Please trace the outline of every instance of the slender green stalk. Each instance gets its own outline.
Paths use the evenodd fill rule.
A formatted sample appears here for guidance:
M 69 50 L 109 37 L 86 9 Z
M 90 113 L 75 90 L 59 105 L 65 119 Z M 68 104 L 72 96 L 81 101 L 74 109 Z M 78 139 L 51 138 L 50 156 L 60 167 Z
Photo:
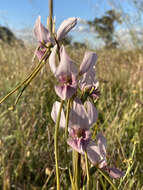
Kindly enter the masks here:
M 51 36 L 53 32 L 53 0 L 49 0 L 49 29 Z
M 73 178 L 71 172 L 70 167 L 69 170 L 69 174 L 72 187 L 72 190 L 76 190 L 76 189 Z
M 90 190 L 90 179 L 89 170 L 89 166 L 88 161 L 87 152 L 85 152 L 85 157 L 86 167 L 87 181 L 87 190 Z
M 58 159 L 58 132 L 60 123 L 61 113 L 64 101 L 62 99 L 61 103 L 60 108 L 57 119 L 55 128 L 54 141 L 55 155 L 56 170 L 56 178 L 57 186 L 57 190 L 60 190 L 60 183 L 59 174 Z
M 43 65 L 43 61 L 47 55 L 47 54 L 49 51 L 49 49 L 48 49 L 41 60 L 40 61 L 36 68 L 33 70 L 31 74 L 18 85 L 11 91 L 3 98 L 0 100 L 0 104 L 4 101 L 11 95 L 14 93 L 22 86 L 27 82 L 30 83 L 31 81 L 37 74 L 41 69 L 45 63 Z M 50 55 L 49 53 L 48 57 Z
M 67 150 L 67 145 L 66 141 L 67 143 L 68 134 L 68 130 L 69 120 L 70 106 L 70 100 L 67 100 L 67 105 L 66 112 L 66 116 L 65 129 L 65 150 L 66 158 L 66 162 L 68 165 L 68 161 Z
M 84 185 L 82 189 L 83 190 L 85 190 L 86 186 Z
M 45 63 L 46 62 L 42 62 L 38 68 L 36 68 L 38 69 L 34 71 L 36 72 L 33 72 L 32 76 L 25 82 L 24 86 L 18 95 L 18 96 L 15 102 L 15 103 L 14 105 L 15 107 L 18 102 L 24 91 L 28 86 L 32 80 L 32 79 L 36 77 L 36 76 L 39 72 Z
M 66 117 L 65 132 L 65 138 L 67 141 L 68 135 L 68 128 L 69 120 L 70 106 L 70 98 L 67 102 L 67 106 Z
M 76 190 L 79 190 L 80 184 L 80 179 L 81 181 L 80 176 L 80 159 L 81 161 L 80 155 L 77 151 L 73 150 L 73 159 L 72 157 L 73 161 L 72 159 L 73 169 L 74 181 L 75 187 L 76 185 Z
M 115 186 L 107 175 L 103 172 L 102 171 L 101 169 L 97 168 L 97 169 L 101 175 L 105 178 L 112 187 L 114 190 L 118 190 Z
M 106 190 L 106 188 L 102 178 L 102 176 L 100 176 L 99 179 L 101 184 L 103 188 L 103 190 Z

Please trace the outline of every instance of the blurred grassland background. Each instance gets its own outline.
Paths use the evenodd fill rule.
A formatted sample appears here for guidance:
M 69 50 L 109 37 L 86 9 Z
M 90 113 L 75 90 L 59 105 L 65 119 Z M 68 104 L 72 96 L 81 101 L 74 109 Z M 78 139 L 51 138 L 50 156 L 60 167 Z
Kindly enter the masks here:
M 99 117 L 97 122 L 92 128 L 93 132 L 99 131 L 103 131 L 107 139 L 107 157 L 109 164 L 114 165 L 118 168 L 122 169 L 126 174 L 124 178 L 120 180 L 113 181 L 118 189 L 125 190 L 143 190 L 143 99 L 143 36 L 138 41 L 138 35 L 137 31 L 133 31 L 131 27 L 131 22 L 128 22 L 130 36 L 131 34 L 129 43 L 135 44 L 132 48 L 112 47 L 103 47 L 95 50 L 98 56 L 97 65 L 96 63 L 97 78 L 99 81 L 99 87 L 101 95 L 96 104 L 97 109 L 99 113 Z M 54 125 L 50 116 L 50 112 L 53 104 L 58 98 L 55 94 L 54 88 L 55 80 L 50 71 L 48 64 L 42 70 L 40 74 L 35 78 L 23 94 L 14 111 L 10 111 L 9 108 L 15 102 L 16 94 L 9 97 L 5 102 L 0 105 L 0 189 L 7 190 L 46 190 L 55 189 L 55 171 L 53 139 Z M 32 57 L 36 47 L 31 45 L 11 44 L 1 41 L 0 46 L 0 98 L 4 96 L 27 76 L 28 73 L 34 68 L 38 61 L 32 63 Z M 91 46 L 79 43 L 71 47 L 68 43 L 66 47 L 68 52 L 71 57 L 77 64 L 81 62 L 85 51 L 91 49 Z M 64 190 L 69 189 L 70 181 L 68 177 L 68 173 L 65 168 L 64 151 L 64 146 L 61 138 L 59 143 L 60 151 L 60 165 L 62 188 Z M 95 189 L 103 190 L 95 176 Z M 142 9 L 138 6 L 136 6 L 139 14 Z M 140 16 L 138 21 L 142 22 L 142 17 Z M 138 5 L 138 2 L 133 1 Z M 108 187 L 109 190 L 112 188 Z

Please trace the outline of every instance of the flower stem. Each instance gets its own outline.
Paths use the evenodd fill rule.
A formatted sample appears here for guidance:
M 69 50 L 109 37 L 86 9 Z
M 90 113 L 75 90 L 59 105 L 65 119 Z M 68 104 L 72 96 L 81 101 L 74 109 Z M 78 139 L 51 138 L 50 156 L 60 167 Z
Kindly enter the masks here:
M 70 100 L 68 100 L 67 103 L 66 115 L 65 128 L 65 149 L 66 159 L 66 163 L 68 163 L 67 149 L 67 145 L 66 141 L 67 143 L 68 133 L 68 128 L 69 120 L 70 106 Z
M 3 98 L 0 100 L 0 104 L 4 101 L 11 95 L 14 93 L 22 86 L 26 83 L 26 86 L 28 81 L 28 85 L 30 83 L 32 79 L 36 76 L 41 69 L 45 63 L 44 61 L 43 63 L 43 61 L 47 55 L 48 51 L 49 52 L 49 48 L 47 52 L 46 50 L 46 52 L 43 57 L 40 61 L 38 65 L 26 79 L 24 80 L 11 91 Z M 49 57 L 50 53 L 49 53 L 48 57 Z
M 102 186 L 103 190 L 106 190 L 106 188 L 102 178 L 102 176 L 100 176 L 99 179 Z
M 49 31 L 52 36 L 53 30 L 53 0 L 49 0 Z
M 87 181 L 87 190 L 90 190 L 90 179 L 89 170 L 89 166 L 88 161 L 87 152 L 85 152 L 85 157 L 86 167 Z
M 70 98 L 67 102 L 67 106 L 66 117 L 65 132 L 65 138 L 67 141 L 68 135 L 68 128 L 69 120 L 70 106 Z
M 80 184 L 80 158 L 81 158 L 79 153 L 77 151 L 73 150 L 73 163 L 72 161 L 73 166 L 73 170 L 74 182 L 76 189 L 77 190 L 79 190 Z
M 112 187 L 114 190 L 118 190 L 115 186 L 107 175 L 103 172 L 102 171 L 101 169 L 97 168 L 99 172 L 108 182 Z
M 55 128 L 54 141 L 55 155 L 56 170 L 56 178 L 57 186 L 57 190 L 60 190 L 60 183 L 59 174 L 58 159 L 58 133 L 60 121 L 62 108 L 63 106 L 64 101 L 62 99 L 61 103 L 60 108 L 57 119 Z
M 72 190 L 76 190 L 76 189 L 73 178 L 71 172 L 70 167 L 69 170 L 69 174 L 72 187 Z

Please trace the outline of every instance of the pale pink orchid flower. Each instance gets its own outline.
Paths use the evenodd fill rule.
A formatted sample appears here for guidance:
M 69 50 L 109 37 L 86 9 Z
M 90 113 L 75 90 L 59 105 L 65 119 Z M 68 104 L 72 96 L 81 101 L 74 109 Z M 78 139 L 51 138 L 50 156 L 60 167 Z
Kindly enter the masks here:
M 41 59 L 45 53 L 47 48 L 46 47 L 48 43 L 51 43 L 54 47 L 55 43 L 55 38 L 57 42 L 58 41 L 59 41 L 63 39 L 67 34 L 77 23 L 77 18 L 69 18 L 66 20 L 64 20 L 57 31 L 57 35 L 56 33 L 53 39 L 53 36 L 52 38 L 48 29 L 42 25 L 41 21 L 41 17 L 39 16 L 36 21 L 35 23 L 34 30 L 34 34 L 39 44 L 38 48 L 37 48 L 35 53 L 40 61 Z
M 124 172 L 123 172 L 117 168 L 113 167 L 109 167 L 107 164 L 106 153 L 106 147 L 107 145 L 106 140 L 102 133 L 98 133 L 96 137 L 97 143 L 96 145 L 95 142 L 91 141 L 90 141 L 89 145 L 88 145 L 86 150 L 88 155 L 88 157 L 92 164 L 97 166 L 101 169 L 109 174 L 109 176 L 115 179 L 120 178 L 124 176 Z M 98 160 L 95 160 L 95 155 L 97 153 Z M 96 153 L 95 152 L 96 150 Z
M 81 79 L 80 78 L 79 84 L 81 91 L 86 92 L 90 93 L 89 94 L 89 96 L 90 96 L 94 99 L 100 98 L 99 97 L 100 93 L 98 89 L 99 83 L 96 78 L 96 72 L 94 66 L 95 68 L 95 65 L 91 67 L 90 68 L 88 71 L 89 72 L 84 73 Z
M 57 47 L 56 45 L 53 49 L 51 54 L 49 58 L 49 64 L 52 72 L 53 72 L 59 83 L 60 84 L 55 87 L 56 94 L 63 100 L 71 98 L 76 92 L 78 84 L 78 76 L 80 76 L 86 73 L 90 70 L 90 68 L 94 66 L 96 61 L 96 54 L 93 52 L 85 52 L 85 54 L 82 62 L 79 68 L 75 65 L 73 61 L 67 54 L 64 46 L 61 46 L 60 51 L 60 61 L 58 66 L 56 66 L 56 61 Z
M 92 159 L 93 157 L 93 161 L 96 162 L 100 159 L 100 156 L 98 154 L 98 149 L 94 142 L 91 140 L 90 127 L 96 122 L 98 115 L 97 111 L 94 105 L 89 101 L 86 102 L 86 110 L 85 108 L 82 104 L 80 100 L 77 97 L 76 100 L 73 101 L 73 106 L 70 112 L 69 119 L 69 127 L 68 125 L 69 138 L 67 142 L 71 147 L 77 151 L 82 154 L 84 154 L 85 151 L 88 150 L 87 153 L 89 154 L 88 157 Z M 59 102 L 55 102 L 52 109 L 51 116 L 54 122 L 56 122 L 58 114 L 60 108 L 60 104 Z M 60 123 L 60 127 L 65 128 L 65 116 L 63 110 L 62 110 L 61 114 Z M 92 146 L 95 145 L 94 147 Z M 95 149 L 95 153 L 94 151 Z
M 87 152 L 88 159 L 90 160 L 93 165 L 95 165 L 106 172 L 113 178 L 119 178 L 123 176 L 124 174 L 123 172 L 116 168 L 112 168 L 107 165 L 106 152 L 106 140 L 102 133 L 98 133 L 96 137 L 97 143 L 94 142 L 91 138 L 90 127 L 96 122 L 98 114 L 96 109 L 92 103 L 88 101 L 86 103 L 86 110 L 85 108 L 82 104 L 80 100 L 76 98 L 73 103 L 73 106 L 70 112 L 69 121 L 69 129 L 68 127 L 69 134 L 69 138 L 67 142 L 73 149 L 80 153 L 84 155 L 85 152 Z M 59 109 L 60 109 L 60 103 L 56 102 L 55 104 L 54 102 L 53 108 L 51 114 L 52 119 L 56 122 L 57 117 Z M 63 110 L 62 111 L 61 116 L 60 125 L 63 129 L 65 126 L 65 116 Z

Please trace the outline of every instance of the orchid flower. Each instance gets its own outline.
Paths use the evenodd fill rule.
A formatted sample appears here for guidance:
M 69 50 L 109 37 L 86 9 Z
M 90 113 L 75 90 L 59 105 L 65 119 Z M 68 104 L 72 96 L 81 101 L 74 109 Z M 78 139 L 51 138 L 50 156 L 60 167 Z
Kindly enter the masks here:
M 98 133 L 96 138 L 97 140 L 97 145 L 91 138 L 90 132 L 89 130 L 91 126 L 97 119 L 97 112 L 94 106 L 91 102 L 87 101 L 87 112 L 86 110 L 79 100 L 75 100 L 73 104 L 73 109 L 71 110 L 69 124 L 69 135 L 68 144 L 74 149 L 81 154 L 84 154 L 85 150 L 87 153 L 87 155 L 92 164 L 97 166 L 107 172 L 111 177 L 116 178 L 122 177 L 124 175 L 123 172 L 116 168 L 111 168 L 107 166 L 106 153 L 106 140 L 104 136 L 100 133 Z
M 89 101 L 86 102 L 86 105 L 87 111 L 79 99 L 75 98 L 77 99 L 73 102 L 73 107 L 71 110 L 69 118 L 69 135 L 68 144 L 74 149 L 78 152 L 82 154 L 86 151 L 87 147 L 90 143 L 91 141 L 91 137 L 90 128 L 92 125 L 92 124 L 96 122 L 98 114 L 96 109 L 93 104 Z M 97 159 L 97 156 L 95 156 L 96 158 L 94 159 Z M 88 155 L 88 152 L 87 153 Z
M 71 98 L 75 93 L 78 85 L 78 76 L 84 75 L 86 73 L 94 66 L 96 59 L 96 54 L 93 52 L 86 52 L 84 56 L 83 60 L 80 66 L 79 70 L 71 59 L 67 54 L 65 49 L 63 45 L 60 49 L 60 61 L 58 66 L 56 68 L 56 57 L 57 47 L 56 45 L 53 49 L 51 54 L 49 58 L 49 64 L 52 72 L 53 72 L 57 79 L 59 83 L 59 85 L 55 87 L 55 90 L 58 96 L 63 100 Z
M 82 154 L 84 154 L 84 152 L 89 144 L 91 143 L 90 127 L 96 122 L 98 114 L 96 109 L 93 104 L 89 101 L 86 102 L 86 106 L 87 110 L 85 108 L 82 104 L 80 100 L 77 97 L 76 99 L 73 103 L 73 107 L 70 112 L 69 121 L 69 126 L 68 131 L 69 129 L 69 135 L 68 144 L 77 151 Z M 51 116 L 54 122 L 56 122 L 56 121 L 60 106 L 60 104 L 59 102 L 55 102 L 52 109 Z M 65 123 L 65 116 L 63 110 L 62 110 L 60 123 L 60 127 L 64 128 L 65 126 L 64 121 Z M 95 159 L 97 160 L 97 156 Z M 90 147 L 89 145 L 88 149 Z
M 100 98 L 99 97 L 100 94 L 98 89 L 99 83 L 96 78 L 96 74 L 94 66 L 93 66 L 87 71 L 89 72 L 84 73 L 82 77 L 79 82 L 79 84 L 81 91 L 86 92 L 88 92 L 89 96 L 93 98 L 94 99 Z
M 97 165 L 98 163 L 98 167 L 108 173 L 110 177 L 114 178 L 115 179 L 119 178 L 124 176 L 124 172 L 123 172 L 117 168 L 113 167 L 109 167 L 107 164 L 106 153 L 106 147 L 107 145 L 106 140 L 102 133 L 98 133 L 96 137 L 97 141 L 97 145 L 94 145 L 93 143 L 92 147 L 91 145 L 89 150 L 87 146 L 88 151 L 91 151 L 92 150 L 94 146 L 96 146 L 98 154 L 100 155 L 100 159 L 101 159 L 99 162 L 99 163 L 94 162 L 94 159 L 91 157 L 90 156 L 92 156 L 92 153 L 89 154 L 89 157 L 89 158 L 93 165 Z
M 116 178 L 122 177 L 124 175 L 123 172 L 116 168 L 111 168 L 107 166 L 106 153 L 106 140 L 104 136 L 100 133 L 98 133 L 96 138 L 97 140 L 97 145 L 91 138 L 90 132 L 89 130 L 92 124 L 96 121 L 97 117 L 97 112 L 93 104 L 91 104 L 88 100 L 87 105 L 87 112 L 86 110 L 79 100 L 78 101 L 76 100 L 73 104 L 73 109 L 71 110 L 69 124 L 70 124 L 69 129 L 69 135 L 68 144 L 74 149 L 81 154 L 84 154 L 85 150 L 87 153 L 87 155 L 92 164 L 97 166 L 107 172 L 111 177 Z
M 37 49 L 36 48 L 36 53 L 35 53 L 40 61 L 41 59 L 45 53 L 48 45 L 50 44 L 53 45 L 55 44 L 55 40 L 58 41 L 62 40 L 72 28 L 76 25 L 77 21 L 77 19 L 73 17 L 74 18 L 69 18 L 66 20 L 64 20 L 57 31 L 57 33 L 54 37 L 54 39 L 51 35 L 48 29 L 42 25 L 41 21 L 41 17 L 39 16 L 36 21 L 35 23 L 34 30 L 34 34 L 37 39 L 37 40 L 39 43 L 39 45 Z
M 90 160 L 93 165 L 95 165 L 106 172 L 113 178 L 119 178 L 123 176 L 123 172 L 116 168 L 112 168 L 107 165 L 106 152 L 106 140 L 102 133 L 98 133 L 96 139 L 97 139 L 97 143 L 94 142 L 91 138 L 90 128 L 92 124 L 96 122 L 98 114 L 96 109 L 92 103 L 88 101 L 86 103 L 86 110 L 79 99 L 76 99 L 73 103 L 73 107 L 70 113 L 69 122 L 69 138 L 67 142 L 70 146 L 78 152 L 84 155 L 84 152 L 87 152 L 88 159 Z M 51 115 L 55 123 L 57 116 L 60 105 L 60 103 L 56 102 L 53 106 L 52 112 Z M 63 110 L 62 111 L 60 125 L 63 129 L 65 125 L 65 118 Z

